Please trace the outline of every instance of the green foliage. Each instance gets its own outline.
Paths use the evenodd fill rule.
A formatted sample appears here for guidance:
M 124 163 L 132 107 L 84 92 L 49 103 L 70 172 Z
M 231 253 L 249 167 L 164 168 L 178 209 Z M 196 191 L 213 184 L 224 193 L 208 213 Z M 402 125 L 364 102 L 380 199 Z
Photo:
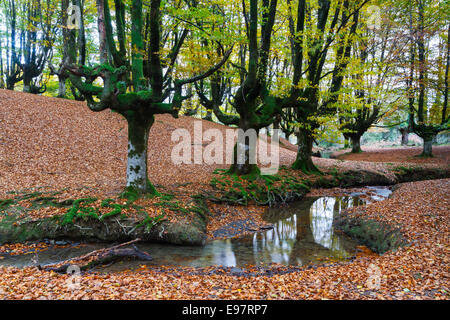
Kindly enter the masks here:
M 111 203 L 115 200 L 111 199 L 106 199 L 102 201 L 101 206 L 102 207 L 114 208 L 113 209 L 113 210 L 100 216 L 99 220 L 103 221 L 104 220 L 111 217 L 119 215 L 122 213 L 122 209 L 123 209 L 129 206 L 129 204 L 122 205 L 114 203 Z
M 130 186 L 125 188 L 123 192 L 119 194 L 119 198 L 123 198 L 128 200 L 132 202 L 136 201 L 138 198 L 143 197 L 149 197 L 151 198 L 155 196 L 160 196 L 161 194 L 157 192 L 156 188 L 148 181 L 147 184 L 147 192 L 143 193 L 138 190 L 137 188 Z
M 414 172 L 414 168 L 412 168 L 401 166 L 395 166 L 397 167 L 393 168 L 394 173 L 396 173 L 398 175 L 406 175 L 410 174 Z
M 208 199 L 218 202 L 224 202 L 236 204 L 246 205 L 253 201 L 261 205 L 272 205 L 278 202 L 286 202 L 301 198 L 309 189 L 311 183 L 307 180 L 303 180 L 293 175 L 284 167 L 277 175 L 260 175 L 255 172 L 247 175 L 230 174 L 229 171 L 223 171 L 210 181 L 210 185 L 218 191 L 218 195 L 207 195 Z
M 0 199 L 0 212 L 7 211 L 11 207 L 17 207 L 18 203 L 22 201 L 26 200 L 31 202 L 31 206 L 26 210 L 32 210 L 44 207 L 51 207 L 49 206 L 58 207 L 66 207 L 72 205 L 73 200 L 69 199 L 58 202 L 54 196 L 62 192 L 63 191 L 53 192 L 45 192 L 37 191 L 24 190 L 20 191 L 11 191 L 6 193 L 11 194 L 16 194 L 15 198 L 9 199 Z
M 5 210 L 11 205 L 16 202 L 12 199 L 0 199 L 0 212 Z
M 165 201 L 170 201 L 174 199 L 175 197 L 175 195 L 166 193 L 160 193 L 162 194 L 158 197 L 162 200 Z
M 73 224 L 76 220 L 81 219 L 85 220 L 91 218 L 95 219 L 99 219 L 99 213 L 98 209 L 86 205 L 94 202 L 98 199 L 94 198 L 85 198 L 83 199 L 78 199 L 74 201 L 73 206 L 69 209 L 67 213 L 61 217 L 60 225 L 64 226 L 68 224 Z
M 102 221 L 114 216 L 120 215 L 123 209 L 129 208 L 132 204 L 133 201 L 128 201 L 124 204 L 113 203 L 116 201 L 110 198 L 101 200 L 100 208 L 109 208 L 114 209 L 109 212 L 101 215 L 99 209 L 95 206 L 88 206 L 98 200 L 95 198 L 86 198 L 84 199 L 78 199 L 73 202 L 72 207 L 68 210 L 66 214 L 61 217 L 60 225 L 64 226 L 65 225 L 72 224 L 79 219 L 87 220 L 88 219 L 92 219 Z
M 127 199 L 132 202 L 133 202 L 139 198 L 140 196 L 139 192 L 134 188 L 132 187 L 126 187 L 124 191 L 123 192 L 119 194 L 119 198 L 122 198 Z
M 137 228 L 144 226 L 146 226 L 145 227 L 148 233 L 155 225 L 164 220 L 164 218 L 165 214 L 163 212 L 163 214 L 153 217 L 148 216 L 148 213 L 147 216 L 142 222 L 137 225 Z

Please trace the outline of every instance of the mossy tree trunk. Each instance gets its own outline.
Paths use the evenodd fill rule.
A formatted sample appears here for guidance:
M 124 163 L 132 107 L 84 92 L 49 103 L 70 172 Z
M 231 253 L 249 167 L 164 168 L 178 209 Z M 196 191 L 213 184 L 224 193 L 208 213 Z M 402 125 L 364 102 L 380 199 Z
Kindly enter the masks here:
M 154 121 L 154 114 L 171 114 L 177 118 L 183 101 L 189 99 L 192 95 L 182 95 L 183 86 L 202 80 L 216 72 L 227 60 L 231 53 L 231 49 L 225 52 L 221 61 L 203 73 L 186 79 L 175 79 L 171 73 L 171 66 L 165 75 L 171 80 L 166 82 L 163 77 L 164 64 L 161 57 L 161 28 L 163 27 L 161 13 L 161 0 L 151 0 L 148 13 L 147 26 L 143 27 L 143 17 L 144 13 L 142 0 L 131 0 L 131 6 L 126 7 L 121 0 L 114 1 L 115 5 L 117 36 L 118 46 L 114 37 L 110 10 L 108 1 L 96 0 L 98 19 L 99 45 L 99 56 L 100 64 L 93 67 L 69 64 L 63 67 L 70 72 L 69 78 L 72 84 L 85 97 L 90 110 L 98 112 L 109 108 L 125 117 L 128 123 L 127 191 L 132 191 L 139 194 L 148 193 L 155 194 L 156 190 L 149 182 L 147 170 L 147 154 L 149 131 Z M 186 36 L 179 39 L 174 45 L 169 56 L 172 61 L 176 60 L 178 52 Z M 131 21 L 130 36 L 125 35 L 125 11 L 127 7 L 130 11 Z M 102 78 L 102 86 L 96 85 L 94 81 Z M 144 30 L 148 30 L 147 41 L 144 41 Z M 129 54 L 126 49 L 127 45 L 133 49 Z M 146 67 L 144 73 L 144 58 Z M 166 55 L 162 58 L 168 59 Z M 131 40 L 130 44 L 126 43 Z
M 233 150 L 233 163 L 230 168 L 228 172 L 233 174 L 240 175 L 246 175 L 254 173 L 259 172 L 259 170 L 256 161 L 256 149 L 257 139 L 258 139 L 256 130 L 251 129 L 250 124 L 244 115 L 241 115 L 239 126 L 237 142 L 236 143 Z
M 294 109 L 294 121 L 303 125 L 301 131 L 297 134 L 298 146 L 297 158 L 292 167 L 308 173 L 320 172 L 311 160 L 312 153 L 313 133 L 319 126 L 317 118 L 323 115 L 331 115 L 335 113 L 335 107 L 329 107 L 338 102 L 339 94 L 343 81 L 343 73 L 348 64 L 353 40 L 347 42 L 341 41 L 336 51 L 336 58 L 328 93 L 329 99 L 319 99 L 320 95 L 319 89 L 324 78 L 323 73 L 329 51 L 331 40 L 337 38 L 336 30 L 346 28 L 348 33 L 341 33 L 342 38 L 348 36 L 351 40 L 351 35 L 355 34 L 357 29 L 360 5 L 359 1 L 351 1 L 345 0 L 336 5 L 331 1 L 318 1 L 317 16 L 317 24 L 312 28 L 309 24 L 309 6 L 306 0 L 299 0 L 298 4 L 296 24 L 292 15 L 288 16 L 290 33 L 292 39 L 291 43 L 292 65 L 292 87 L 290 95 L 282 101 L 282 108 L 289 107 Z M 306 33 L 310 39 L 303 41 Z M 308 85 L 304 86 L 301 81 L 305 81 Z M 347 15 L 354 9 L 352 16 Z M 306 64 L 307 69 L 303 70 Z M 351 27 L 346 27 L 351 23 Z M 307 56 L 303 52 L 308 52 Z
M 250 0 L 247 40 L 249 49 L 247 68 L 244 79 L 234 96 L 232 104 L 239 115 L 239 120 L 238 124 L 240 131 L 238 135 L 238 144 L 235 148 L 234 157 L 234 162 L 228 172 L 239 175 L 245 175 L 259 172 L 256 162 L 256 141 L 246 138 L 255 134 L 257 141 L 257 133 L 261 128 L 266 127 L 273 123 L 275 114 L 279 113 L 277 111 L 278 105 L 272 97 L 269 97 L 266 82 L 272 32 L 274 24 L 278 0 L 263 1 L 261 9 L 258 6 L 258 0 Z M 222 116 L 218 109 L 218 105 L 214 105 L 213 110 L 220 121 L 225 123 L 229 123 L 237 120 L 234 118 L 227 118 Z
M 293 169 L 300 170 L 306 173 L 320 172 L 318 168 L 314 164 L 312 160 L 312 149 L 313 141 L 312 134 L 304 130 L 301 130 L 296 134 L 297 138 L 297 143 L 298 147 L 297 156 L 295 161 L 292 166 Z
M 360 142 L 361 136 L 359 135 L 355 135 L 351 137 L 352 145 L 352 153 L 358 153 L 362 152 Z
M 411 63 L 410 78 L 408 82 L 408 89 L 412 92 L 414 91 L 413 80 L 415 64 L 415 50 L 417 46 L 418 56 L 418 97 L 417 108 L 414 107 L 414 100 L 410 97 L 409 112 L 413 131 L 422 138 L 424 142 L 423 147 L 422 157 L 432 157 L 432 145 L 434 137 L 440 132 L 449 129 L 450 119 L 446 117 L 446 105 L 443 105 L 440 124 L 433 122 L 428 116 L 428 110 L 426 106 L 426 99 L 427 93 L 426 82 L 428 69 L 426 55 L 426 49 L 427 45 L 425 36 L 426 32 L 425 13 L 426 15 L 424 4 L 419 2 L 418 11 L 418 23 L 417 28 L 413 28 L 412 6 L 410 10 L 410 17 L 409 25 L 411 34 L 418 33 L 416 46 L 411 46 L 410 61 Z M 447 44 L 450 46 L 450 29 L 448 30 Z M 449 62 L 450 48 L 447 53 L 447 65 Z M 417 124 L 414 117 L 417 116 Z
M 433 136 L 426 136 L 422 139 L 424 140 L 423 146 L 423 150 L 421 156 L 426 157 L 432 157 L 432 150 Z
M 234 161 L 229 170 L 227 171 L 229 174 L 244 175 L 259 174 L 260 170 L 254 160 L 252 160 L 252 152 L 247 142 L 241 147 L 243 149 L 243 153 L 240 154 L 244 160 L 239 161 L 237 153 L 238 144 L 235 145 L 234 150 Z
M 148 168 L 147 164 L 148 154 L 148 139 L 151 126 L 153 125 L 154 119 L 153 115 L 146 117 L 142 116 L 136 112 L 129 111 L 126 117 L 128 124 L 128 145 L 127 168 L 127 188 L 131 188 L 139 193 L 154 193 L 155 191 L 148 178 Z

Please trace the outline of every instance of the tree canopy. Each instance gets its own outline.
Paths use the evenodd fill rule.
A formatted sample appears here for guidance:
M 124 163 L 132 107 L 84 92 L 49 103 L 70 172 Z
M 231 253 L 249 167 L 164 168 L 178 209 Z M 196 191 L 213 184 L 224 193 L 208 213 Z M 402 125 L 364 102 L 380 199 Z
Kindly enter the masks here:
M 351 1 L 347 0 L 244 0 L 237 2 L 218 0 L 0 0 L 0 87 L 85 101 L 91 110 L 100 111 L 108 108 L 124 116 L 128 122 L 130 131 L 129 164 L 133 153 L 146 154 L 146 141 L 155 114 L 168 113 L 176 116 L 180 113 L 256 132 L 263 128 L 280 128 L 286 136 L 296 135 L 298 148 L 297 159 L 292 166 L 307 172 L 318 171 L 311 159 L 313 143 L 319 140 L 335 140 L 341 136 L 352 142 L 354 152 L 361 152 L 360 139 L 372 126 L 397 124 L 404 134 L 414 132 L 424 139 L 424 156 L 431 156 L 431 141 L 438 133 L 449 129 L 448 100 L 450 24 L 448 18 L 448 5 L 445 1 L 415 0 L 388 1 L 368 0 Z M 132 179 L 138 179 L 136 186 L 143 190 L 153 189 L 147 180 L 146 156 L 141 156 L 140 164 L 128 165 L 129 186 L 133 185 Z M 230 172 L 247 174 L 257 169 L 248 153 L 244 165 L 233 165 Z M 249 151 L 248 138 L 243 147 Z

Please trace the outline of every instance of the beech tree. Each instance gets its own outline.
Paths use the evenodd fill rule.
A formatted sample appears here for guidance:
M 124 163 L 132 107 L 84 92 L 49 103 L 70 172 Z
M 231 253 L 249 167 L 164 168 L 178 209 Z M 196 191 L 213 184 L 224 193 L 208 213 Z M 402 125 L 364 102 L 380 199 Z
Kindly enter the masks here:
M 291 87 L 289 94 L 277 102 L 282 104 L 282 108 L 291 108 L 295 111 L 290 115 L 297 124 L 296 132 L 298 148 L 297 157 L 292 167 L 306 172 L 315 172 L 319 171 L 312 161 L 312 150 L 314 130 L 320 127 L 317 117 L 336 113 L 334 104 L 338 101 L 339 94 L 344 76 L 344 72 L 349 62 L 351 47 L 358 23 L 359 11 L 367 1 L 335 1 L 319 0 L 317 4 L 303 0 L 298 0 L 297 7 L 297 14 L 294 16 L 290 0 L 288 3 L 290 7 L 289 22 L 291 45 L 292 68 Z M 325 65 L 333 48 L 335 48 L 334 65 L 332 69 L 324 69 Z M 327 90 L 321 93 L 321 86 L 328 75 L 332 75 Z M 316 13 L 315 19 L 311 16 Z
M 277 0 L 263 0 L 259 10 L 259 0 L 249 0 L 249 9 L 247 9 L 245 1 L 242 2 L 242 12 L 244 17 L 248 50 L 248 61 L 246 67 L 242 63 L 243 73 L 243 80 L 233 96 L 231 104 L 239 115 L 238 125 L 240 134 L 254 129 L 256 133 L 262 128 L 272 124 L 276 106 L 274 98 L 269 95 L 267 84 L 267 72 L 269 60 L 269 54 L 271 46 L 271 40 L 277 7 Z M 238 137 L 238 140 L 243 140 L 243 143 L 237 143 L 234 150 L 234 161 L 230 168 L 229 173 L 233 173 L 239 175 L 245 175 L 259 172 L 256 162 L 254 150 L 255 146 L 250 145 L 250 139 L 247 137 Z M 242 155 L 242 159 L 238 159 L 238 155 Z M 238 119 L 230 119 L 229 121 L 235 121 Z M 260 40 L 258 44 L 258 33 Z
M 48 0 L 44 1 L 38 0 L 31 0 L 26 3 L 25 27 L 22 31 L 21 39 L 22 55 L 20 62 L 20 67 L 23 73 L 23 91 L 33 93 L 42 93 L 46 91 L 45 83 L 42 78 L 44 70 L 53 53 L 52 48 L 54 42 L 56 30 L 56 25 L 54 19 L 56 8 L 55 4 Z
M 402 79 L 391 76 L 394 70 L 395 62 L 398 58 L 403 47 L 403 43 L 400 36 L 393 30 L 391 23 L 385 22 L 378 29 L 369 25 L 361 18 L 357 39 L 354 43 L 352 53 L 352 66 L 348 68 L 339 100 L 338 114 L 342 132 L 345 139 L 351 141 L 353 153 L 361 152 L 361 137 L 368 129 L 389 114 L 395 112 L 402 102 L 402 95 L 397 83 Z
M 231 78 L 224 72 L 220 70 L 210 77 L 195 83 L 195 89 L 199 99 L 199 104 L 203 106 L 206 110 L 206 115 L 203 119 L 210 121 L 212 121 L 212 114 L 214 113 L 220 122 L 229 125 L 238 124 L 238 119 L 239 118 L 227 115 L 219 108 L 225 103 L 229 97 L 232 89 Z M 219 56 L 223 56 L 224 52 L 221 45 L 216 48 Z
M 7 89 L 14 90 L 16 84 L 22 82 L 24 92 L 37 93 L 43 93 L 46 89 L 45 69 L 52 56 L 56 30 L 55 15 L 56 17 L 56 6 L 54 2 L 49 0 L 8 0 L 1 2 L 5 19 L 3 26 L 5 27 L 5 40 L 1 48 L 2 60 L 1 62 L 3 66 L 3 55 L 5 58 L 5 66 L 1 68 L 1 75 L 4 79 Z
M 450 24 L 448 19 L 440 19 L 446 12 L 445 5 L 427 0 L 417 0 L 409 2 L 409 11 L 410 49 L 409 53 L 410 65 L 410 75 L 408 83 L 408 96 L 412 130 L 424 140 L 422 156 L 427 157 L 432 156 L 432 145 L 434 137 L 440 132 L 450 128 L 450 118 L 447 114 L 448 96 L 448 73 L 450 58 Z M 434 41 L 444 41 L 446 49 L 445 66 L 436 59 L 436 53 L 429 49 L 429 42 Z M 439 81 L 441 72 L 445 74 L 445 81 Z M 431 98 L 435 97 L 434 104 Z M 443 55 L 438 53 L 438 57 Z M 444 97 L 442 102 L 442 93 Z
M 226 52 L 222 60 L 202 73 L 188 78 L 178 79 L 174 77 L 173 70 L 179 50 L 183 43 L 185 36 L 178 37 L 173 46 L 169 51 L 169 57 L 161 57 L 162 31 L 161 0 L 151 0 L 143 7 L 142 0 L 132 0 L 130 8 L 131 33 L 129 43 L 126 35 L 125 20 L 126 7 L 123 0 L 115 0 L 115 25 L 117 29 L 117 40 L 114 39 L 111 15 L 108 1 L 97 0 L 98 19 L 100 64 L 93 67 L 74 65 L 65 66 L 71 73 L 70 80 L 77 89 L 84 95 L 91 110 L 98 112 L 108 108 L 120 114 L 127 120 L 128 130 L 127 190 L 139 193 L 158 193 L 148 179 L 147 154 L 149 131 L 154 122 L 154 115 L 166 113 L 177 116 L 183 100 L 190 97 L 183 92 L 183 86 L 198 81 L 211 75 L 223 65 L 231 53 L 231 49 Z M 102 79 L 103 86 L 96 84 L 97 79 Z M 146 16 L 147 24 L 144 30 L 144 20 Z M 189 32 L 184 30 L 181 34 Z
M 61 10 L 59 26 L 61 32 L 63 44 L 62 49 L 62 55 L 61 62 L 58 69 L 49 61 L 50 74 L 58 76 L 58 97 L 62 98 L 66 97 L 66 83 L 69 77 L 68 72 L 64 67 L 66 65 L 71 65 L 76 63 L 83 66 L 86 62 L 86 42 L 83 11 L 84 6 L 83 5 L 84 1 L 78 0 L 61 0 Z M 79 7 L 79 12 L 72 12 L 74 15 L 79 13 L 79 24 L 78 28 L 68 28 L 67 23 L 70 17 L 68 11 L 72 5 Z M 74 96 L 76 100 L 81 100 L 81 97 L 74 91 Z
M 10 90 L 14 90 L 15 84 L 23 80 L 23 75 L 20 66 L 20 48 L 16 45 L 18 27 L 17 26 L 17 18 L 18 12 L 16 9 L 16 4 L 15 0 L 10 0 L 6 1 L 1 1 L 4 9 L 5 25 L 6 25 L 5 40 L 2 49 L 4 48 L 5 54 L 5 59 L 4 63 L 5 65 L 3 68 L 3 49 L 1 53 L 2 57 L 2 76 L 4 79 L 6 88 Z
M 238 142 L 234 147 L 233 163 L 228 171 L 229 174 L 245 175 L 250 174 L 260 174 L 255 157 L 255 145 L 251 145 L 251 141 L 247 134 L 251 132 L 257 135 L 260 129 L 266 127 L 272 123 L 277 109 L 274 98 L 269 94 L 268 85 L 268 70 L 271 45 L 271 38 L 277 10 L 277 0 L 252 0 L 240 2 L 240 12 L 229 12 L 221 10 L 223 17 L 229 13 L 228 21 L 232 21 L 238 35 L 234 35 L 233 40 L 240 46 L 234 61 L 229 61 L 227 69 L 216 73 L 208 79 L 195 84 L 196 92 L 202 105 L 213 113 L 222 124 L 238 126 Z M 225 37 L 221 37 L 221 40 L 209 41 L 202 39 L 202 45 L 210 50 L 206 56 L 210 57 L 213 51 L 218 56 L 224 56 L 223 42 L 230 41 Z M 235 114 L 229 114 L 222 109 L 232 108 Z

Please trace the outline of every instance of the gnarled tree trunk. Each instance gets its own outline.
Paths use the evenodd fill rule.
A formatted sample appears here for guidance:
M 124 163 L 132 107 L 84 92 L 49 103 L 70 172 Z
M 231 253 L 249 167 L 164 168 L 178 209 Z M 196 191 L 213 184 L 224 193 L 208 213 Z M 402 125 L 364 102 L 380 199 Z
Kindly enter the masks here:
M 362 152 L 360 142 L 361 136 L 357 135 L 351 137 L 352 145 L 352 153 L 358 153 Z
M 305 131 L 301 130 L 296 134 L 297 138 L 297 143 L 298 147 L 297 156 L 295 161 L 292 166 L 293 169 L 301 170 L 306 173 L 315 172 L 319 172 L 319 170 L 314 164 L 312 160 L 312 150 L 313 140 L 312 135 Z
M 401 145 L 403 146 L 407 146 L 409 141 L 409 132 L 408 128 L 400 128 L 399 130 L 401 134 Z
M 23 92 L 30 93 L 31 93 L 31 79 L 30 79 L 25 76 L 24 75 L 23 84 Z
M 234 147 L 233 162 L 228 172 L 240 175 L 256 174 L 260 172 L 256 162 L 256 150 L 258 138 L 256 130 L 249 128 L 248 122 L 241 115 L 240 123 L 240 127 L 238 131 L 238 140 Z
M 428 136 L 423 138 L 424 142 L 423 147 L 423 151 L 421 155 L 421 156 L 426 157 L 432 157 L 432 149 L 433 137 L 431 136 L 428 137 Z

